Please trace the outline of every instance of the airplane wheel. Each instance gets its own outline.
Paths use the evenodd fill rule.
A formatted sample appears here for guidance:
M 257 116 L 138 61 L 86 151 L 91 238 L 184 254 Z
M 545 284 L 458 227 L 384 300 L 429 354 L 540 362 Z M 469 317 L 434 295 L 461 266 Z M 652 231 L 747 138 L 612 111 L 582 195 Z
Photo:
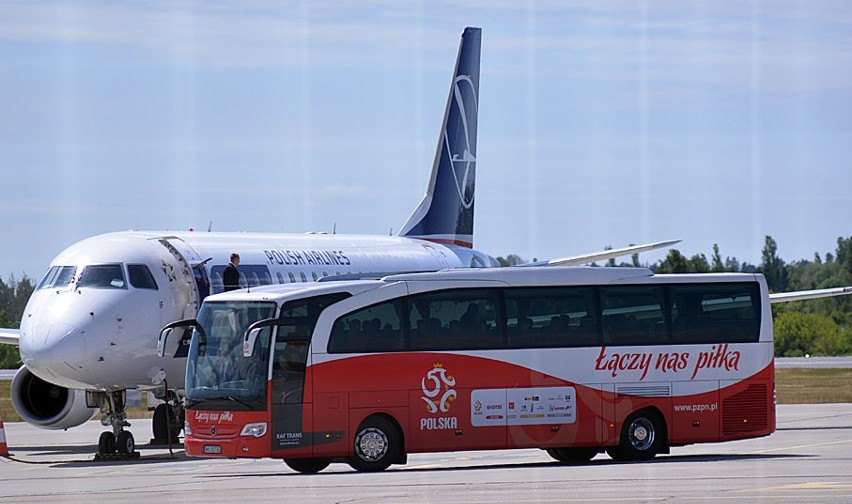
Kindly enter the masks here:
M 154 439 L 158 440 L 168 441 L 169 427 L 168 422 L 171 416 L 172 425 L 171 428 L 171 444 L 177 443 L 179 439 L 179 434 L 183 425 L 179 425 L 180 421 L 176 416 L 173 410 L 170 412 L 166 409 L 171 407 L 167 404 L 159 404 L 155 409 L 152 421 L 152 431 Z
M 124 455 L 128 455 L 132 454 L 135 450 L 135 442 L 132 433 L 127 431 L 120 432 L 116 441 L 116 445 L 118 453 Z
M 155 409 L 152 421 L 152 433 L 155 440 L 167 439 L 168 428 L 167 423 L 166 410 L 167 404 L 159 404 Z
M 112 432 L 105 431 L 101 433 L 98 444 L 98 453 L 104 455 L 115 453 L 116 449 L 116 444 L 115 437 Z

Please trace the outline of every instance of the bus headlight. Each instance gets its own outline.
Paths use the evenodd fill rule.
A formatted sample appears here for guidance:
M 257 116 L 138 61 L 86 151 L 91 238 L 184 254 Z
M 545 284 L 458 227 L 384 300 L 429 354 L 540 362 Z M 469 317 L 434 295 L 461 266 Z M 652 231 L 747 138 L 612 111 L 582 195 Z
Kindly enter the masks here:
M 185 420 L 184 425 L 184 434 L 186 438 L 186 436 L 190 436 L 192 435 L 192 431 L 190 426 L 190 422 L 187 420 Z
M 267 430 L 267 423 L 262 422 L 260 423 L 254 423 L 246 424 L 243 428 L 241 432 L 240 436 L 251 436 L 259 438 L 265 435 Z

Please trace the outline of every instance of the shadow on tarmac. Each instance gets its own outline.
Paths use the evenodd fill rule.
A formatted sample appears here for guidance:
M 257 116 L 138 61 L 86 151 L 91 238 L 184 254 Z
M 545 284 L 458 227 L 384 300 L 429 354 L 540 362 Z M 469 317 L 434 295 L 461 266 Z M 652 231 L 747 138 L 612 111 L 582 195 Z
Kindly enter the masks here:
M 94 467 L 127 464 L 137 464 L 171 462 L 178 462 L 188 460 L 181 445 L 173 447 L 174 456 L 168 452 L 168 447 L 162 446 L 136 445 L 136 451 L 141 455 L 137 458 L 122 458 L 94 460 L 98 449 L 97 445 L 78 445 L 76 446 L 51 446 L 48 450 L 44 447 L 30 446 L 10 446 L 9 450 L 13 459 L 23 463 L 47 465 L 54 467 L 77 467 L 84 465 Z M 73 460 L 44 460 L 53 457 L 66 457 L 73 456 L 86 457 Z M 146 454 L 152 450 L 156 450 L 158 452 Z
M 560 469 L 568 467 L 600 466 L 632 464 L 661 464 L 677 462 L 699 463 L 725 461 L 771 460 L 776 459 L 804 459 L 814 457 L 810 455 L 781 454 L 719 454 L 713 455 L 662 456 L 648 461 L 621 462 L 607 458 L 603 458 L 580 464 L 563 463 L 555 461 L 549 462 L 492 464 L 484 464 L 448 467 L 432 467 L 420 467 L 392 466 L 387 472 L 400 471 L 418 473 L 442 473 L 447 472 L 510 469 Z M 289 471 L 286 472 L 266 473 L 253 474 L 252 477 L 315 476 L 316 474 L 305 474 Z M 245 478 L 246 474 L 226 474 L 218 473 L 214 475 L 201 475 L 200 478 Z M 321 472 L 317 474 L 352 475 L 364 474 L 353 470 L 348 472 Z

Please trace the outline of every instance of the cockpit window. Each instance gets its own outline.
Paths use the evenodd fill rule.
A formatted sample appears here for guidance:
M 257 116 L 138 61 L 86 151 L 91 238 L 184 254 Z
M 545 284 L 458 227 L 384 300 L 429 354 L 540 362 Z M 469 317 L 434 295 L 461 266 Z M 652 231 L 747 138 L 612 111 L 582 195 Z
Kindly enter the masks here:
M 145 289 L 157 290 L 158 287 L 154 278 L 147 266 L 143 264 L 128 264 L 127 266 L 129 281 L 132 286 L 136 288 Z
M 94 265 L 86 266 L 81 275 L 76 286 L 79 288 L 83 287 L 104 288 L 126 288 L 126 284 L 121 264 L 107 264 L 105 265 Z
M 68 286 L 74 277 L 76 270 L 76 266 L 52 266 L 39 283 L 36 289 L 53 288 L 60 288 Z

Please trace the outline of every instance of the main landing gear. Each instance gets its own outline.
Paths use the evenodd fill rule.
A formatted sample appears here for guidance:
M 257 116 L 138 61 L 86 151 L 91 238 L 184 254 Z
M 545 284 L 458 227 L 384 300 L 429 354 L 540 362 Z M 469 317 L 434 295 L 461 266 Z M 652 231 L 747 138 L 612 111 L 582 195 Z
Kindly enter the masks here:
M 96 460 L 107 458 L 139 458 L 139 453 L 135 451 L 135 442 L 133 434 L 123 429 L 131 424 L 126 421 L 126 413 L 125 409 L 126 399 L 126 391 L 122 390 L 98 395 L 100 409 L 103 416 L 101 420 L 102 425 L 112 427 L 112 431 L 104 431 L 100 435 Z
M 167 401 L 156 406 L 152 421 L 152 425 L 153 437 L 150 442 L 151 445 L 170 445 L 179 443 L 179 434 L 183 428 L 185 416 L 185 412 L 181 401 L 173 390 L 167 390 L 165 394 L 155 395 L 158 399 Z

